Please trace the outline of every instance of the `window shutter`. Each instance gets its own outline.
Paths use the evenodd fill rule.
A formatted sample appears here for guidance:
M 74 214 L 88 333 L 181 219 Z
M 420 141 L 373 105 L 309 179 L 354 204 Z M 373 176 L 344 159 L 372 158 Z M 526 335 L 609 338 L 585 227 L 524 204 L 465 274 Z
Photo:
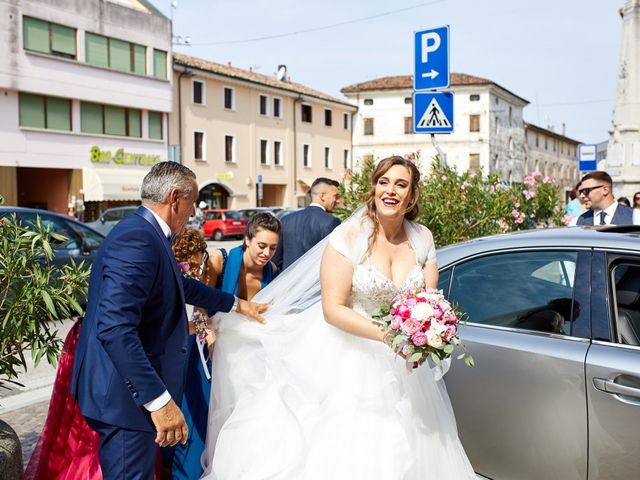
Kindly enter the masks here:
M 128 72 L 131 71 L 131 51 L 129 43 L 121 40 L 110 38 L 109 41 L 110 67 L 116 70 Z
M 19 120 L 20 126 L 40 128 L 45 128 L 45 119 L 44 98 L 43 96 L 24 93 L 19 93 Z
M 23 17 L 23 33 L 24 49 L 46 53 L 50 53 L 49 34 L 49 24 L 47 22 L 29 17 Z
M 105 129 L 104 133 L 110 135 L 126 136 L 125 109 L 121 107 L 109 106 L 105 105 L 104 108 Z
M 93 103 L 81 102 L 81 131 L 87 133 L 104 134 L 103 122 L 102 106 L 98 104 Z
M 47 119 L 47 128 L 58 130 L 71 131 L 71 102 L 67 99 L 47 97 L 47 109 L 46 113 Z
M 105 67 L 109 67 L 108 46 L 108 39 L 105 37 L 87 32 L 85 35 L 86 57 L 86 62 L 93 65 Z
M 128 109 L 128 136 L 140 138 L 141 136 L 141 111 L 137 109 Z
M 146 47 L 139 45 L 134 45 L 134 72 L 141 75 L 146 75 Z
M 154 77 L 160 79 L 166 80 L 167 78 L 166 56 L 167 56 L 166 52 L 159 50 L 154 49 Z
M 150 139 L 157 139 L 162 140 L 162 113 L 160 112 L 148 111 L 149 126 L 149 130 L 148 134 Z
M 52 43 L 51 48 L 52 52 L 61 53 L 72 58 L 76 58 L 76 30 L 68 27 L 54 24 L 51 25 L 52 31 Z

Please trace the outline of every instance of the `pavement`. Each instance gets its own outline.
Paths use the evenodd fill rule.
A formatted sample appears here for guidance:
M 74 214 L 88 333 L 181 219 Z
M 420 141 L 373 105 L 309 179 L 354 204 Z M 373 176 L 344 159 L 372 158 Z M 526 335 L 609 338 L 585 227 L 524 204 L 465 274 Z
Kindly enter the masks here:
M 17 379 L 21 386 L 5 382 L 0 382 L 0 419 L 8 423 L 17 433 L 22 444 L 23 458 L 25 467 L 29 459 L 45 422 L 56 373 L 56 366 L 48 364 L 44 358 L 36 368 L 31 360 L 31 356 L 28 351 L 25 356 L 29 362 L 27 369 L 19 374 Z M 241 244 L 241 240 L 215 242 L 207 241 L 209 251 L 222 247 L 229 249 Z M 73 324 L 73 320 L 65 320 L 58 326 L 58 337 L 63 340 Z

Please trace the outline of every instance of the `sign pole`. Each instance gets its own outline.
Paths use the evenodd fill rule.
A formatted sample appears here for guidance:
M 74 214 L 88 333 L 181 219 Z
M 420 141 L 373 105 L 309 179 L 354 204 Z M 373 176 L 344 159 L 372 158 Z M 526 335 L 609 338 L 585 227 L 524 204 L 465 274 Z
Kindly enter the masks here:
M 438 153 L 440 160 L 442 166 L 446 166 L 446 156 L 445 154 L 440 147 L 437 141 L 436 140 L 435 135 L 436 134 L 432 133 L 430 135 L 433 146 L 435 147 Z

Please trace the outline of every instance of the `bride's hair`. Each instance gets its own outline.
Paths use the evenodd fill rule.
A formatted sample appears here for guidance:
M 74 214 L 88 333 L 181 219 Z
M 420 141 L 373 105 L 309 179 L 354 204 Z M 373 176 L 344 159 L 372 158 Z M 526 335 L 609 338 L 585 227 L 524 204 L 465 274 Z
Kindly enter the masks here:
M 415 163 L 400 156 L 392 156 L 380 160 L 375 169 L 371 177 L 371 184 L 369 192 L 365 196 L 366 216 L 373 222 L 373 231 L 369 243 L 369 250 L 372 248 L 374 240 L 379 230 L 379 223 L 377 219 L 377 214 L 375 202 L 375 188 L 380 178 L 392 167 L 396 165 L 401 165 L 409 170 L 411 177 L 411 198 L 408 206 L 404 213 L 406 220 L 415 220 L 419 214 L 419 208 L 418 203 L 420 190 L 419 187 L 420 173 Z

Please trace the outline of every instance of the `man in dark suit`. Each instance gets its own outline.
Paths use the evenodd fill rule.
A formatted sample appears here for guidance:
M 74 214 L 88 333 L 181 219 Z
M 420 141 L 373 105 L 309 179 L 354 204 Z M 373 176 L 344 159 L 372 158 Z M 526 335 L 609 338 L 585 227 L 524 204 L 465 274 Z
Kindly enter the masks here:
M 281 221 L 282 225 L 282 231 L 279 243 L 273 260 L 280 269 L 286 269 L 332 231 L 341 222 L 332 215 L 339 203 L 339 182 L 321 176 L 313 182 L 310 191 L 312 203 L 303 210 L 284 216 Z
M 612 179 L 605 171 L 596 171 L 586 174 L 582 178 L 578 192 L 583 202 L 588 210 L 578 218 L 576 225 L 623 225 L 640 224 L 640 211 L 618 203 L 612 193 Z
M 102 245 L 92 266 L 87 309 L 76 350 L 71 389 L 88 423 L 100 436 L 100 462 L 104 479 L 152 479 L 154 475 L 155 445 L 167 446 L 186 441 L 188 433 L 186 423 L 179 407 L 183 383 L 188 331 L 185 302 L 204 307 L 212 314 L 217 311 L 227 312 L 232 309 L 263 322 L 261 314 L 267 307 L 242 300 L 182 276 L 170 246 L 170 238 L 182 231 L 189 217 L 194 214 L 194 203 L 199 193 L 193 171 L 175 162 L 162 162 L 154 166 L 144 178 L 141 191 L 142 205 L 136 212 L 119 222 Z

